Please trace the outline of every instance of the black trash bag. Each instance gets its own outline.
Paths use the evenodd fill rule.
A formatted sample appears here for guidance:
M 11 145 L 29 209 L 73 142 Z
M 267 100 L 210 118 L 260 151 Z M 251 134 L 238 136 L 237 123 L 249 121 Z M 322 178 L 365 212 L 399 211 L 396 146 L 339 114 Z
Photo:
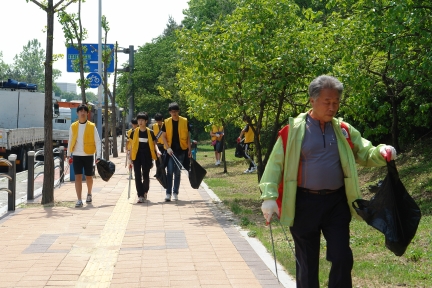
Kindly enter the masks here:
M 237 143 L 235 153 L 235 157 L 240 158 L 244 158 L 245 154 L 244 147 L 245 149 L 245 144 L 240 142 L 241 143 Z
M 99 160 L 96 164 L 98 172 L 101 177 L 104 181 L 109 181 L 109 180 L 115 172 L 115 165 L 113 162 L 105 160 L 106 159 L 99 159 Z
M 385 246 L 397 256 L 402 256 L 416 233 L 421 216 L 420 209 L 413 199 L 408 193 L 400 179 L 396 168 L 395 161 L 391 161 L 387 163 L 388 173 L 375 196 L 369 201 L 358 199 L 353 202 L 352 205 L 358 214 L 370 225 L 385 235 Z
M 198 189 L 201 183 L 207 172 L 197 161 L 192 158 L 190 158 L 189 180 L 192 188 L 197 189 Z
M 155 177 L 161 185 L 162 187 L 166 189 L 167 181 L 166 171 L 162 157 L 159 157 L 156 161 L 156 173 Z
M 167 167 L 169 161 L 169 157 L 171 157 L 168 153 L 166 149 L 162 154 L 161 158 L 164 169 L 165 168 Z
M 190 159 L 188 155 L 188 150 L 186 150 L 185 153 L 184 159 L 182 165 L 185 170 L 189 171 L 190 169 Z

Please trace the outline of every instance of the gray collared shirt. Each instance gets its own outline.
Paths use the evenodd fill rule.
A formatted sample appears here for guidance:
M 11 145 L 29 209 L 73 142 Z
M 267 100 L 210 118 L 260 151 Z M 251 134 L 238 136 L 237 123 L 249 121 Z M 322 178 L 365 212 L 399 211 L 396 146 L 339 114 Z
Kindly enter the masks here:
M 301 174 L 299 178 L 298 186 L 312 190 L 329 189 L 333 190 L 339 188 L 344 185 L 344 177 L 340 161 L 339 151 L 337 145 L 337 139 L 331 122 L 324 123 L 326 124 L 323 132 L 320 127 L 319 121 L 312 118 L 308 115 L 306 118 L 306 126 L 305 133 L 302 145 L 300 160 L 300 168 Z

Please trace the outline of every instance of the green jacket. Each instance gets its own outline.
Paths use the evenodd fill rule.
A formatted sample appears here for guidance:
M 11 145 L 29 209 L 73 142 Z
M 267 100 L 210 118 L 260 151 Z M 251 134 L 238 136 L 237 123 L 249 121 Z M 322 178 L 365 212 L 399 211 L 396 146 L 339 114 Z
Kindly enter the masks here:
M 287 143 L 285 153 L 283 150 L 283 140 L 279 137 L 272 151 L 259 185 L 262 192 L 261 199 L 275 199 L 279 196 L 278 188 L 283 178 L 283 196 L 280 211 L 280 221 L 285 225 L 292 226 L 295 218 L 295 207 L 297 187 L 297 180 L 301 149 L 305 131 L 306 117 L 307 113 L 301 113 L 295 118 L 289 118 L 289 130 Z M 386 162 L 384 158 L 380 153 L 380 148 L 385 144 L 381 144 L 376 147 L 371 144 L 371 142 L 361 137 L 360 132 L 346 122 L 344 122 L 349 131 L 350 139 L 354 146 L 351 148 L 347 140 L 348 136 L 344 136 L 341 127 L 342 118 L 333 118 L 332 123 L 336 135 L 341 164 L 344 176 L 344 180 L 348 204 L 352 215 L 358 219 L 363 219 L 356 214 L 351 204 L 354 200 L 361 199 L 356 163 L 368 167 L 374 167 L 385 166 Z

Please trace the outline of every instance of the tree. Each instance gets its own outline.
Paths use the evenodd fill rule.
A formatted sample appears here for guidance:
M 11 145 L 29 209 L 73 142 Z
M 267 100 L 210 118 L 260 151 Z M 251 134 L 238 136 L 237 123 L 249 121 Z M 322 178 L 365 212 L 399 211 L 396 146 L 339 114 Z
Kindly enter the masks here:
M 174 45 L 176 38 L 175 32 L 180 28 L 171 16 L 168 21 L 167 26 L 162 35 L 152 40 L 152 42 L 139 47 L 138 51 L 134 54 L 134 70 L 132 74 L 132 79 L 135 98 L 135 109 L 138 111 L 145 111 L 149 113 L 150 117 L 159 112 L 164 113 L 166 110 L 161 111 L 161 107 L 167 107 L 169 102 L 181 100 L 178 93 L 176 74 L 178 70 L 177 64 L 178 55 Z M 124 93 L 130 90 L 128 81 L 129 73 L 122 73 L 118 82 L 119 86 L 118 103 L 125 103 L 128 94 Z
M 8 78 L 8 73 L 7 73 L 9 70 L 10 69 L 8 64 L 6 64 L 3 60 L 3 54 L 0 50 L 0 81 Z
M 29 40 L 27 45 L 23 47 L 23 51 L 14 57 L 14 66 L 16 70 L 21 76 L 18 80 L 22 82 L 33 83 L 37 85 L 38 89 L 43 89 L 44 85 L 44 71 L 45 51 L 41 47 L 41 45 L 37 39 L 34 39 L 30 41 Z
M 346 76 L 346 83 L 351 89 L 347 90 L 349 96 L 347 100 L 348 106 L 342 109 L 348 115 L 359 122 L 366 137 L 370 135 L 386 139 L 381 135 L 391 135 L 391 143 L 399 151 L 401 142 L 412 141 L 416 130 L 412 127 L 430 127 L 431 121 L 429 115 L 432 107 L 428 91 L 432 90 L 431 67 L 431 29 L 432 21 L 430 14 L 432 8 L 427 1 L 380 1 L 365 0 L 354 1 L 348 5 L 353 12 L 349 16 L 343 15 L 334 18 L 332 23 L 339 33 L 342 46 L 347 47 L 341 52 L 343 56 L 338 69 Z M 400 123 L 410 123 L 410 125 L 400 125 Z
M 262 0 L 247 0 L 241 2 L 231 15 L 212 24 L 204 27 L 200 31 L 183 29 L 179 34 L 178 49 L 180 54 L 179 65 L 179 84 L 182 96 L 191 108 L 189 112 L 199 119 L 211 122 L 216 119 L 222 119 L 226 122 L 235 122 L 238 126 L 243 125 L 241 120 L 243 115 L 250 116 L 250 124 L 256 135 L 260 135 L 261 139 L 256 139 L 255 143 L 259 166 L 258 177 L 260 179 L 271 150 L 263 147 L 272 147 L 275 143 L 278 130 L 287 123 L 289 117 L 304 111 L 307 107 L 308 99 L 305 95 L 308 82 L 316 75 L 329 70 L 332 62 L 324 56 L 330 53 L 331 43 L 323 41 L 324 32 L 321 26 L 298 16 L 299 8 L 292 1 Z
M 81 90 L 82 101 L 83 105 L 87 103 L 85 90 L 89 87 L 89 80 L 84 77 L 84 73 L 86 69 L 84 66 L 84 56 L 83 56 L 86 52 L 86 46 L 82 46 L 82 41 L 87 38 L 87 30 L 82 27 L 81 18 L 81 3 L 86 1 L 84 0 L 74 0 L 78 2 L 78 13 L 67 13 L 64 9 L 58 13 L 58 17 L 59 21 L 62 25 L 62 27 L 66 41 L 66 47 L 73 47 L 79 52 L 78 57 L 73 63 L 74 65 L 74 69 L 79 72 L 80 76 L 79 80 L 77 82 Z
M 109 145 L 106 143 L 109 143 L 109 137 L 110 131 L 114 140 L 113 147 L 117 153 L 116 133 L 115 128 L 116 120 L 115 101 L 114 97 L 111 97 L 111 104 L 112 102 L 111 112 L 112 120 L 109 119 L 108 98 L 109 90 L 107 81 L 108 77 L 107 67 L 109 67 L 112 56 L 114 51 L 109 48 L 107 44 L 107 35 L 110 29 L 109 24 L 105 16 L 102 16 L 102 27 L 105 33 L 104 40 L 105 44 L 102 52 L 102 61 L 104 65 L 103 72 L 104 101 L 104 107 L 105 105 L 104 114 L 104 142 L 105 142 L 104 149 L 104 158 L 109 161 Z
M 192 0 L 188 2 L 189 8 L 184 11 L 185 17 L 182 22 L 182 23 L 186 29 L 192 29 L 199 30 L 206 25 L 212 24 L 217 21 L 222 17 L 231 14 L 236 7 L 236 1 L 230 0 Z
M 45 140 L 44 145 L 44 174 L 41 204 L 46 204 L 54 202 L 54 160 L 53 153 L 52 124 L 53 114 L 52 103 L 53 81 L 53 69 L 52 64 L 55 58 L 53 54 L 54 24 L 54 14 L 60 10 L 65 8 L 72 3 L 76 1 L 74 0 L 67 1 L 61 0 L 54 4 L 53 0 L 49 0 L 42 2 L 35 0 L 25 0 L 35 3 L 40 8 L 46 12 L 47 18 L 47 24 L 46 28 L 47 34 L 46 55 L 44 64 L 45 66 L 45 98 L 44 121 Z

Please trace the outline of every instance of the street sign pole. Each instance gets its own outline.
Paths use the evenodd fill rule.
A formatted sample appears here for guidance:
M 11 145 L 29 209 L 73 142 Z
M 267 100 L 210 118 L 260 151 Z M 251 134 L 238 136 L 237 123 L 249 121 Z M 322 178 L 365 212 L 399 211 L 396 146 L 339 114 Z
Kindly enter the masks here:
M 98 19 L 98 72 L 102 79 L 102 0 L 99 0 Z M 99 136 L 99 137 L 103 137 L 102 132 L 102 85 L 99 85 L 98 90 L 98 102 L 97 123 L 97 129 Z

